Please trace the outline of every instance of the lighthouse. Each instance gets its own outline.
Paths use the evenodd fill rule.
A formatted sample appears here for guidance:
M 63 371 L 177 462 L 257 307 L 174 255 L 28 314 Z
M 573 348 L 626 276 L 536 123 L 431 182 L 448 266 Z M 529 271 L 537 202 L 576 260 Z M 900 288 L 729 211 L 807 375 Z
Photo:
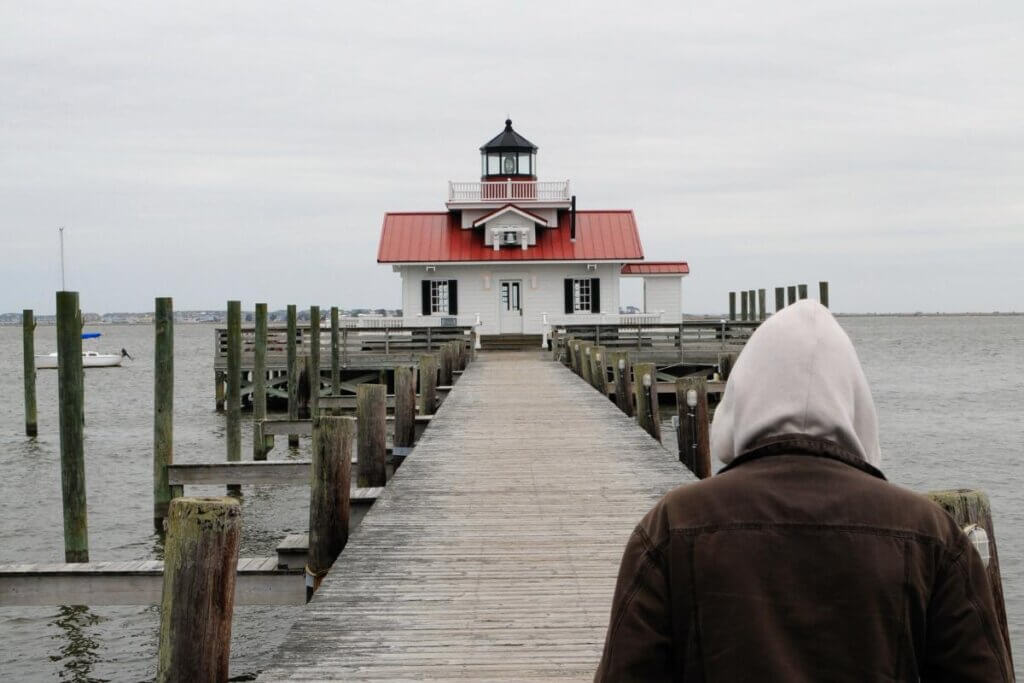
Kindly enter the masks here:
M 538 147 L 515 130 L 511 119 L 506 119 L 504 129 L 480 147 L 480 181 L 449 181 L 445 211 L 384 214 L 377 262 L 389 265 L 401 276 L 404 317 L 438 318 L 438 324 L 465 324 L 459 319 L 479 320 L 481 337 L 521 338 L 529 336 L 538 339 L 552 325 L 618 322 L 621 277 L 644 278 L 644 309 L 664 322 L 681 321 L 681 279 L 690 272 L 686 261 L 645 261 L 634 211 L 579 209 L 569 180 L 538 180 Z

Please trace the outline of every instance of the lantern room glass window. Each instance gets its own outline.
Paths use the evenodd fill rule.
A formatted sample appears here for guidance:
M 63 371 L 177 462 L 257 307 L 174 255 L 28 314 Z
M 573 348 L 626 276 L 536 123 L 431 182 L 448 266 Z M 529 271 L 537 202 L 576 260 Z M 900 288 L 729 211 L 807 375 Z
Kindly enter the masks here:
M 503 152 L 481 154 L 482 175 L 491 176 L 536 175 L 536 154 L 524 152 Z

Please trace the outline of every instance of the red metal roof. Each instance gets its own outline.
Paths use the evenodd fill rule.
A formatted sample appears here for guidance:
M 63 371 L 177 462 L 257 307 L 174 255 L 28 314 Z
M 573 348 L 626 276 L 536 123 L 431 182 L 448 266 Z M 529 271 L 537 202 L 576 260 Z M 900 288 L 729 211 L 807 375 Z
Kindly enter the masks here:
M 687 262 L 645 262 L 643 263 L 633 263 L 625 264 L 621 270 L 621 275 L 684 275 L 689 274 L 689 267 Z
M 379 263 L 499 262 L 521 261 L 614 260 L 638 260 L 643 258 L 643 252 L 633 211 L 610 211 L 577 211 L 576 242 L 570 241 L 569 212 L 559 212 L 558 228 L 537 228 L 537 244 L 526 248 L 504 248 L 497 251 L 484 244 L 480 230 L 462 229 L 459 215 L 454 212 L 410 213 L 385 213 L 377 259 Z

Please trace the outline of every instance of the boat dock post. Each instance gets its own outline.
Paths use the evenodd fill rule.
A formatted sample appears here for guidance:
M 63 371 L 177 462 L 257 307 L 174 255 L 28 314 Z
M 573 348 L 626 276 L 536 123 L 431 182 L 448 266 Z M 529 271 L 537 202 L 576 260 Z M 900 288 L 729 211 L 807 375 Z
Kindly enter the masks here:
M 58 385 L 62 490 L 65 551 L 65 562 L 89 562 L 83 433 L 84 415 L 83 373 L 81 332 L 82 327 L 78 292 L 61 291 L 56 294 L 58 365 Z
M 228 333 L 226 431 L 227 462 L 236 462 L 241 460 L 241 406 L 240 402 L 241 382 L 241 316 L 240 301 L 227 301 L 227 319 Z M 241 487 L 237 484 L 228 484 L 227 489 L 228 495 L 241 496 Z
M 386 386 L 379 384 L 358 384 L 357 389 L 357 414 L 356 418 L 358 442 L 357 449 L 358 487 L 375 487 L 387 485 L 386 456 Z
M 29 309 L 23 309 L 23 345 L 24 363 L 23 367 L 24 385 L 25 429 L 26 436 L 33 437 L 38 435 L 37 420 L 36 381 L 34 341 L 35 322 L 33 311 Z
M 253 438 L 253 460 L 266 460 L 266 449 L 265 444 L 261 443 L 261 435 L 259 431 L 259 423 L 266 418 L 266 358 L 268 330 L 267 325 L 267 303 L 257 303 L 255 307 L 254 352 L 252 405 L 254 433 Z
M 829 283 L 826 281 L 819 281 L 819 300 L 821 304 L 827 308 L 829 307 Z
M 356 420 L 350 417 L 325 416 L 318 420 L 319 428 L 314 431 L 311 466 L 308 547 L 306 595 L 307 603 L 347 543 L 349 532 L 352 446 L 357 431 Z
M 633 367 L 636 409 L 636 420 L 639 426 L 659 442 L 661 441 L 660 424 L 658 414 L 658 397 L 655 387 L 657 374 L 655 363 L 636 363 Z
M 157 681 L 228 681 L 232 621 L 241 527 L 241 507 L 234 498 L 177 498 L 170 504 L 160 609 Z
M 705 377 L 681 377 L 676 380 L 676 402 L 679 427 L 677 437 L 679 460 L 701 480 L 712 475 L 709 436 L 710 426 L 707 395 L 707 382 Z
M 295 304 L 288 304 L 287 309 L 287 377 L 288 419 L 293 422 L 299 418 L 298 405 L 298 393 L 299 371 L 297 355 L 297 313 Z M 299 446 L 299 434 L 288 434 L 288 446 L 293 447 Z
M 308 407 L 310 417 L 315 420 L 319 417 L 319 401 L 321 389 L 320 358 L 320 306 L 310 305 L 310 327 L 309 352 L 307 366 L 307 372 L 309 387 Z
M 337 306 L 332 306 L 330 310 L 331 338 L 331 395 L 341 395 L 341 390 L 339 346 L 339 310 Z
M 154 333 L 154 406 L 153 465 L 154 525 L 157 530 L 162 530 L 170 501 L 182 495 L 181 487 L 172 487 L 168 481 L 168 468 L 173 462 L 174 333 L 173 322 L 173 303 L 170 297 L 155 298 Z

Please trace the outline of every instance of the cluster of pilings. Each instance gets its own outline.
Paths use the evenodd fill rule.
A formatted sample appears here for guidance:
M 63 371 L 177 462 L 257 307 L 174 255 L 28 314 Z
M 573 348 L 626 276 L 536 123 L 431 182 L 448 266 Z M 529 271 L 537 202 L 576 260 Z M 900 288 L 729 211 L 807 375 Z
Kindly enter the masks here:
M 739 308 L 737 312 L 737 292 L 729 292 L 729 321 L 764 321 L 769 314 L 767 310 L 767 290 L 763 288 L 755 290 L 743 290 L 739 292 Z M 804 284 L 774 287 L 774 311 L 777 312 L 799 300 L 808 299 L 808 286 Z M 822 305 L 829 307 L 829 283 L 822 280 L 819 284 L 819 300 Z
M 181 483 L 173 483 L 169 471 L 174 467 L 173 422 L 174 390 L 174 331 L 172 298 L 155 299 L 154 332 L 153 513 L 155 527 L 166 532 L 157 680 L 226 680 L 241 528 L 240 483 L 227 483 L 227 498 L 185 498 Z M 386 444 L 387 386 L 382 384 L 357 385 L 356 417 L 339 416 L 335 407 L 321 410 L 320 405 L 340 396 L 338 355 L 332 354 L 332 395 L 310 390 L 306 399 L 313 442 L 308 481 L 311 486 L 307 572 L 307 598 L 312 594 L 348 540 L 353 443 L 356 447 L 359 486 L 385 486 L 387 482 Z M 57 292 L 58 395 L 65 563 L 89 563 L 89 552 L 84 455 L 84 407 L 81 316 L 78 292 Z M 448 342 L 435 354 L 420 354 L 417 365 L 395 367 L 394 452 L 406 456 L 414 445 L 416 420 L 429 420 L 437 406 L 439 391 L 448 389 L 472 356 L 463 343 Z M 241 465 L 240 399 L 241 310 L 239 301 L 228 301 L 228 369 L 226 387 L 226 462 Z M 255 330 L 254 424 L 258 431 L 266 422 L 265 367 L 267 328 L 267 305 L 256 305 Z M 28 437 L 37 437 L 33 311 L 23 311 L 25 430 Z M 298 422 L 299 372 L 289 382 L 289 412 Z M 306 359 L 308 376 L 319 377 L 319 345 L 313 344 Z M 253 455 L 267 457 L 262 433 Z M 417 416 L 416 370 L 419 375 L 421 415 Z M 311 308 L 314 331 L 319 326 L 319 310 Z M 289 325 L 294 330 L 294 306 L 289 306 Z M 331 310 L 332 326 L 337 331 L 337 308 Z M 298 367 L 292 352 L 290 367 Z M 294 352 L 294 333 L 289 348 Z
M 658 441 L 662 440 L 659 410 L 657 365 L 649 362 L 633 362 L 628 351 L 611 350 L 591 342 L 570 338 L 565 341 L 566 355 L 558 356 L 574 372 L 595 389 L 614 402 L 627 415 L 635 418 L 637 424 Z M 709 431 L 708 382 L 706 376 L 699 373 L 673 379 L 677 411 L 677 439 L 679 460 L 700 479 L 711 475 Z M 729 353 L 719 356 L 720 384 L 725 380 L 737 354 Z

